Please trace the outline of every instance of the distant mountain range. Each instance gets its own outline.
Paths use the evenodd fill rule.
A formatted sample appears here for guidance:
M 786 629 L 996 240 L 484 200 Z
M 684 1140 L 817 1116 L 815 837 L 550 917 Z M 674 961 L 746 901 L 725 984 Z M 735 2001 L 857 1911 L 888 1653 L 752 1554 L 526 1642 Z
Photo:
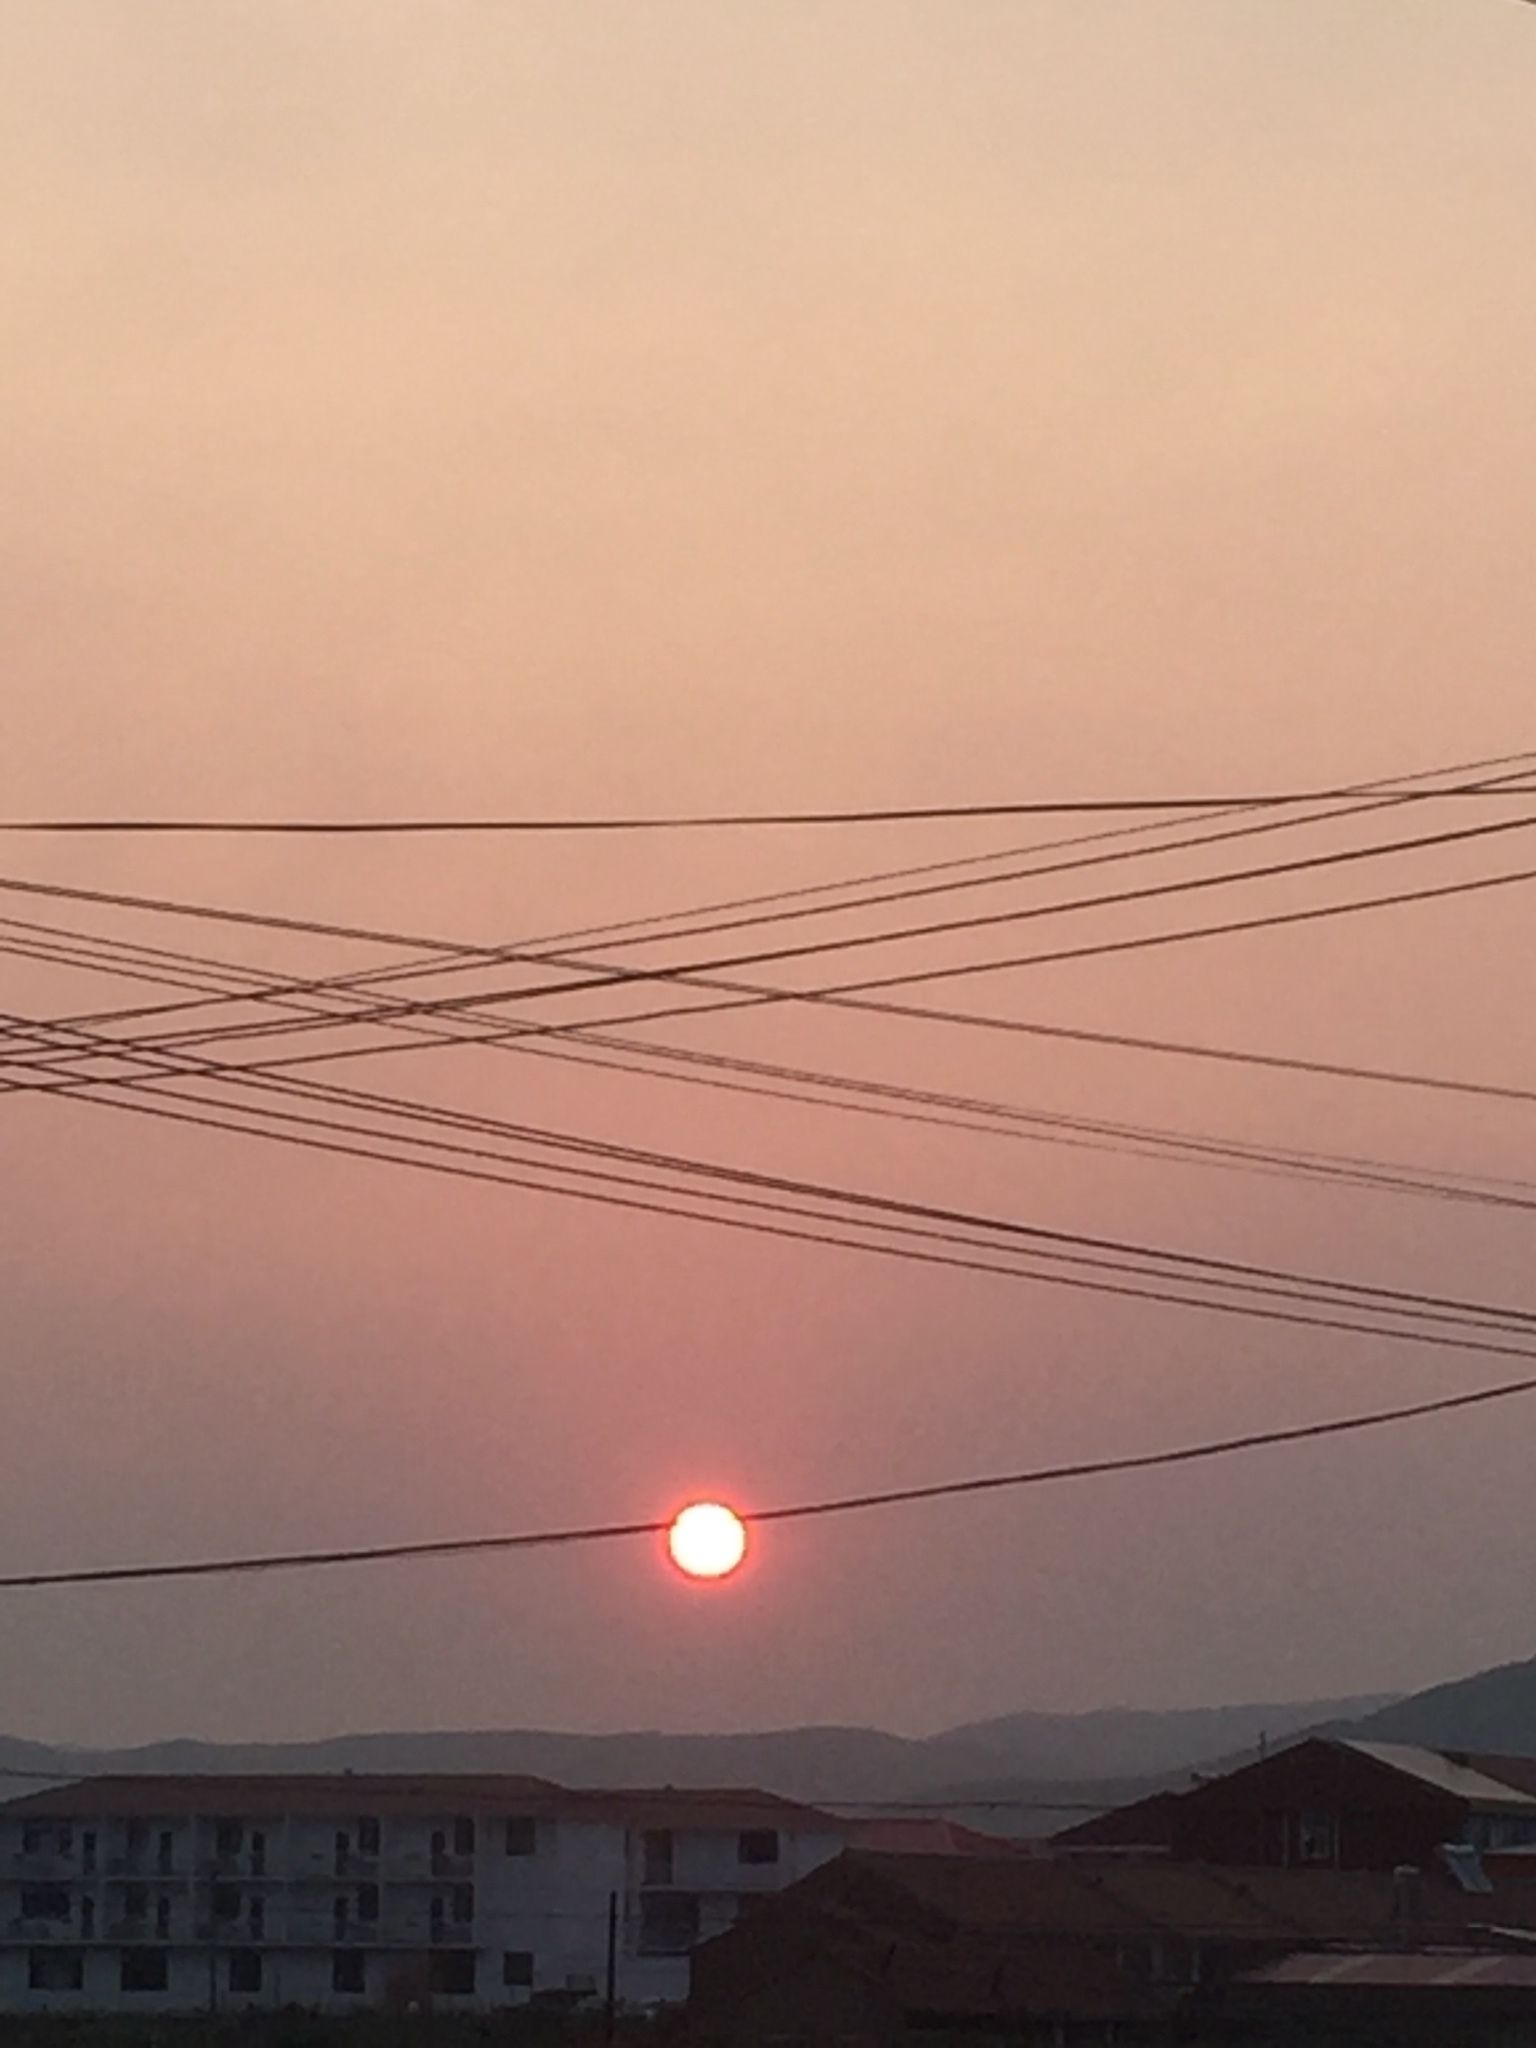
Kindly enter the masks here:
M 1045 1802 L 1100 1806 L 1139 1794 L 1148 1775 L 1184 1774 L 1204 1760 L 1286 1737 L 1306 1728 L 1373 1713 L 1390 1703 L 1377 1697 L 1167 1711 L 1107 1710 L 1079 1715 L 1019 1713 L 916 1740 L 861 1727 L 811 1727 L 731 1735 L 684 1735 L 649 1731 L 588 1735 L 532 1730 L 356 1734 L 300 1743 L 236 1744 L 174 1740 L 126 1750 L 71 1749 L 0 1737 L 0 1782 L 8 1793 L 22 1789 L 22 1773 L 291 1771 L 415 1771 L 524 1772 L 579 1786 L 748 1784 L 828 1805 L 942 1800 L 974 1823 L 1013 1832 Z
M 525 1729 L 355 1734 L 309 1742 L 244 1744 L 173 1740 L 130 1749 L 79 1749 L 0 1737 L 0 1795 L 13 1796 L 46 1775 L 63 1777 L 102 1772 L 504 1772 L 533 1774 L 575 1786 L 752 1785 L 827 1806 L 932 1805 L 989 1832 L 1013 1835 L 1043 1832 L 1090 1811 L 1187 1783 L 1195 1770 L 1227 1768 L 1306 1730 L 1450 1748 L 1536 1754 L 1536 1663 L 1535 1659 L 1506 1665 L 1407 1697 L 1377 1696 L 1160 1711 L 1119 1708 L 1080 1714 L 1019 1713 L 961 1726 L 927 1738 L 905 1738 L 865 1727 L 805 1727 L 743 1734 L 695 1735 L 642 1731 L 596 1735 Z

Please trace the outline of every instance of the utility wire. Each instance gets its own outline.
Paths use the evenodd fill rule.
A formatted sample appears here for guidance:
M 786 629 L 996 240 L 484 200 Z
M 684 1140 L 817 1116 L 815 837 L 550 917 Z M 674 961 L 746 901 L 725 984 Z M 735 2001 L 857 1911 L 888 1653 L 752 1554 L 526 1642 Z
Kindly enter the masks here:
M 824 1518 L 837 1515 L 1184 1465 L 1262 1449 L 1326 1439 L 1474 1408 L 1536 1392 L 1536 1375 L 1457 1394 L 1289 1428 L 1258 1431 L 1160 1451 L 834 1497 L 744 1514 L 749 1527 Z M 670 1524 L 657 1518 L 428 1541 L 281 1552 L 186 1561 L 0 1575 L 0 1591 L 253 1575 L 266 1572 L 579 1546 L 631 1538 L 664 1536 Z
M 726 900 L 683 912 L 570 931 L 493 948 L 457 945 L 447 940 L 425 940 L 416 935 L 398 935 L 399 945 L 436 956 L 411 968 L 392 964 L 293 984 L 295 993 L 351 989 L 380 980 L 395 984 L 418 975 L 459 971 L 528 956 L 532 948 L 574 950 L 570 942 L 597 934 L 621 934 L 664 921 L 674 924 L 679 916 L 708 914 L 791 902 L 887 880 L 926 877 L 942 870 L 967 870 L 998 859 L 1075 849 L 1108 841 L 1125 841 L 1171 830 L 1169 821 L 1156 821 L 1060 838 L 1010 853 L 975 856 L 884 872 L 801 889 Z M 1527 751 L 1463 762 L 1384 781 L 1360 792 L 1362 800 L 1304 818 L 1265 819 L 1239 827 L 1235 834 L 1205 835 L 1152 847 L 1123 846 L 1097 859 L 1122 860 L 1209 843 L 1213 839 L 1280 830 L 1296 825 L 1351 816 L 1397 800 L 1391 793 L 1449 775 L 1483 773 L 1483 786 L 1493 788 L 1519 778 L 1536 759 L 1536 751 Z M 78 1016 L 69 1021 L 88 1024 L 127 1021 L 203 1005 L 163 1004 Z M 1054 873 L 1099 863 L 1092 857 L 1024 871 L 1029 874 Z M 132 907 L 172 912 L 178 907 L 159 899 L 134 899 Z M 825 905 L 808 909 L 782 910 L 768 923 L 818 913 Z M 275 919 L 277 928 L 315 930 L 309 921 Z M 356 928 L 324 927 L 329 935 L 361 937 Z M 1202 822 L 1218 821 L 1233 814 L 1230 809 L 1211 812 Z M 953 881 L 952 887 L 982 886 L 993 879 L 985 876 L 975 883 Z M 391 943 L 397 935 L 374 934 L 379 943 Z M 536 957 L 553 961 L 562 954 L 542 951 Z M 182 906 L 188 915 L 198 914 L 198 906 Z M 236 921 L 248 921 L 249 913 L 233 913 Z M 1507 771 L 1489 777 L 1487 770 Z M 620 937 L 619 945 L 635 942 Z
M 352 989 L 382 981 L 394 985 L 426 975 L 437 977 L 516 960 L 553 964 L 577 950 L 573 942 L 597 933 L 614 933 L 613 946 L 620 947 L 709 934 L 750 925 L 791 921 L 956 890 L 966 890 L 1160 854 L 1347 817 L 1389 806 L 1400 799 L 1383 790 L 1329 811 L 1246 822 L 1228 831 L 1169 840 L 1157 846 L 1121 845 L 1106 853 L 977 877 L 970 875 L 927 886 L 828 904 L 819 900 L 808 904 L 801 899 L 846 892 L 867 882 L 929 877 L 940 870 L 970 870 L 980 863 L 1073 849 L 1110 841 L 1121 842 L 1171 830 L 1168 820 L 1077 835 L 1018 850 L 1016 854 L 972 857 L 817 886 L 813 888 L 737 899 L 671 914 L 668 930 L 638 929 L 656 925 L 656 917 L 535 938 L 497 947 L 454 946 L 447 942 L 400 941 L 433 951 L 433 959 L 408 965 L 393 963 L 309 981 L 301 986 L 306 993 Z M 81 1023 L 119 1022 L 207 1007 L 201 1004 L 163 1004 L 72 1019 Z M 678 918 L 760 908 L 769 903 L 779 906 L 773 914 L 675 928 Z M 1536 754 L 1527 753 L 1490 762 L 1469 763 L 1431 773 L 1446 774 L 1505 765 L 1505 761 L 1536 762 Z M 1218 821 L 1233 814 L 1227 810 L 1211 812 L 1202 822 Z M 1514 778 L 1508 773 L 1487 783 L 1490 788 Z M 335 936 L 355 935 L 337 927 Z M 1403 783 L 1428 779 L 1409 777 Z
M 697 961 L 632 968 L 604 962 L 519 953 L 520 961 L 589 973 L 587 981 L 561 981 L 391 1004 L 352 1012 L 343 1022 L 346 1028 L 404 1015 L 439 1015 L 462 1009 L 572 995 L 632 982 L 695 982 L 736 970 L 1032 920 L 1037 917 L 1111 907 L 1445 846 L 1536 826 L 1536 817 L 1529 816 L 1455 831 L 1308 856 L 1304 858 L 1048 904 L 931 922 L 882 933 L 860 934 Z M 1536 879 L 1536 868 L 1499 875 L 1240 920 L 946 968 L 916 970 L 837 984 L 823 994 L 844 995 L 1026 966 L 1048 964 L 1302 922 L 1467 893 Z M 252 1040 L 314 1029 L 305 1019 L 293 1021 L 166 1033 L 140 1039 L 142 1045 L 215 1044 L 227 1038 Z M 0 878 L 0 892 L 79 897 L 63 885 L 27 883 Z M 752 991 L 754 1002 L 796 1000 L 798 991 Z M 126 907 L 165 909 L 164 900 L 117 898 Z M 110 892 L 89 892 L 89 900 L 108 900 Z M 638 1021 L 628 1017 L 597 1020 L 603 1024 Z M 251 921 L 251 913 L 232 913 L 237 922 Z M 200 905 L 197 914 L 225 915 Z
M 563 1042 L 470 1038 L 434 1021 L 407 1019 L 400 1029 L 433 1035 L 444 1045 L 472 1044 L 628 1076 L 638 1076 L 774 1102 L 784 1102 L 981 1135 L 1159 1161 L 1358 1187 L 1398 1194 L 1536 1211 L 1536 1183 L 1516 1177 L 1420 1168 L 1399 1161 L 1264 1146 L 1220 1136 L 1031 1109 L 992 1100 L 601 1034 L 571 1033 Z M 224 990 L 233 976 L 245 978 L 240 997 L 303 1009 L 311 1006 L 280 992 L 286 985 L 279 977 L 171 948 L 144 948 L 153 965 L 142 966 L 131 947 L 119 961 L 116 941 L 90 939 L 85 946 L 53 945 L 48 935 L 83 936 L 32 921 L 0 918 L 0 928 L 45 934 L 41 942 L 0 937 L 0 953 L 177 986 Z M 64 1062 L 101 1057 L 84 1049 L 63 1052 L 51 1044 L 32 1053 L 10 1055 L 10 1063 L 23 1073 L 34 1058 L 52 1073 L 67 1071 Z M 176 973 L 165 972 L 165 961 L 185 963 Z M 311 1008 L 318 1019 L 334 1013 Z
M 264 1040 L 328 1030 L 353 1029 L 365 1023 L 458 1014 L 477 1015 L 489 1024 L 488 1010 L 505 1004 L 582 993 L 596 987 L 651 980 L 744 991 L 742 996 L 718 1003 L 677 1005 L 608 1017 L 504 1025 L 488 1037 L 545 1036 L 573 1028 L 591 1029 L 678 1017 L 690 1018 L 787 1002 L 831 1001 L 862 1010 L 884 1006 L 850 999 L 894 988 L 1149 949 L 1172 944 L 1314 922 L 1368 911 L 1457 897 L 1536 880 L 1536 867 L 1374 896 L 1075 947 L 862 978 L 817 989 L 774 988 L 721 977 L 712 962 L 677 968 L 607 970 L 588 982 L 495 990 L 394 1002 L 337 1016 L 323 1027 L 308 1018 L 151 1034 L 115 1042 L 127 1048 L 157 1049 Z M 432 1048 L 419 1041 L 404 1044 L 395 1038 L 357 1046 L 341 1046 L 247 1063 L 247 1072 Z M 843 950 L 851 941 L 842 941 L 747 959 Z M 918 1009 L 913 1014 L 947 1021 L 942 1013 Z M 897 1005 L 886 1013 L 904 1014 Z
M 1395 1315 L 1433 1322 L 1519 1333 L 1536 1323 L 1536 1312 L 1325 1277 L 1070 1232 L 722 1165 L 426 1105 L 412 1104 L 354 1089 L 323 1088 L 262 1078 L 256 1085 L 382 1115 L 400 1115 L 631 1167 L 717 1181 L 750 1196 L 705 1190 L 705 1199 L 738 1206 L 780 1209 L 784 1203 L 828 1202 L 860 1212 L 851 1217 L 819 1210 L 815 1219 L 845 1226 L 877 1217 L 876 1227 L 924 1237 L 935 1223 L 945 1231 L 995 1233 L 1020 1248 L 1072 1266 L 1094 1267 L 1157 1282 L 1173 1281 L 1337 1309 Z M 363 1136 L 505 1161 L 474 1148 L 258 1108 L 254 1113 Z M 150 1053 L 136 1057 L 170 1076 L 244 1082 L 251 1071 Z M 118 1107 L 134 1107 L 98 1092 L 126 1084 L 73 1078 L 32 1084 L 45 1092 L 82 1094 Z M 630 1176 L 524 1158 L 511 1163 L 582 1180 L 638 1185 Z M 971 1238 L 972 1249 L 1007 1253 L 1009 1245 Z M 250 1106 L 213 1099 L 209 1107 L 246 1114 Z M 1153 1295 L 1191 1305 L 1201 1305 L 1199 1297 Z M 698 1196 L 700 1190 L 672 1185 L 663 1192 Z M 1211 1304 L 1244 1314 L 1252 1304 Z M 1053 1276 L 1032 1268 L 1028 1277 L 1047 1280 Z M 92 1034 L 77 1030 L 74 1035 L 89 1046 Z M 723 1220 L 693 1210 L 696 1220 Z M 41 1035 L 63 1036 L 41 1023 Z M 162 1087 L 151 1092 L 184 1099 Z
M 662 831 L 739 828 L 841 826 L 1037 816 L 1120 814 L 1234 808 L 1279 807 L 1358 794 L 1358 784 L 1352 788 L 1328 788 L 1281 792 L 1079 799 L 1044 799 L 983 803 L 765 812 L 676 814 L 657 816 L 336 819 L 262 820 L 218 818 L 95 818 L 2 820 L 0 831 L 37 834 L 351 835 L 494 834 Z M 1420 800 L 1479 798 L 1488 793 L 1475 784 L 1424 792 Z M 1536 785 L 1509 794 L 1536 794 Z
M 694 977 L 690 981 L 700 987 L 732 989 L 738 998 L 721 1003 L 677 1005 L 608 1017 L 520 1026 L 504 1036 L 529 1038 L 702 1016 L 784 1002 L 816 1004 L 869 1015 L 1156 1054 L 1507 1101 L 1536 1102 L 1536 1089 L 1352 1062 L 1329 1061 L 1120 1032 L 1112 1032 L 864 996 L 828 988 L 783 988 Z M 425 951 L 455 951 L 454 941 L 182 901 L 0 878 L 0 893 L 7 891 L 273 930 L 287 930 Z M 56 1020 L 68 1025 L 107 1021 L 131 1012 L 92 1013 Z M 351 1057 L 399 1047 L 371 1047 L 318 1055 L 323 1059 Z M 296 990 L 328 987 L 331 983 L 298 981 L 287 985 Z
M 562 1196 L 620 1210 L 699 1221 L 752 1234 L 825 1248 L 831 1246 L 922 1264 L 1227 1315 L 1281 1325 L 1341 1332 L 1482 1355 L 1531 1359 L 1536 1351 L 1477 1338 L 1237 1302 L 1011 1264 L 973 1256 L 845 1235 L 849 1220 L 771 1200 L 688 1190 L 676 1191 L 733 1207 L 783 1213 L 819 1225 L 815 1229 L 685 1206 L 644 1193 L 620 1194 L 379 1149 L 377 1132 L 365 1133 L 374 1143 L 342 1143 L 334 1136 L 307 1135 L 230 1121 L 229 1113 L 273 1117 L 330 1132 L 357 1128 L 270 1109 L 230 1106 L 219 1116 L 94 1094 L 89 1099 L 103 1107 L 300 1147 L 305 1149 L 448 1175 L 452 1178 Z M 883 1222 L 863 1225 L 907 1238 L 929 1238 L 962 1247 L 977 1241 L 918 1226 Z M 553 1168 L 541 1161 L 543 1168 L 644 1189 L 658 1185 L 592 1169 Z M 439 1140 L 395 1137 L 394 1142 L 473 1156 L 477 1149 Z M 1010 1247 L 983 1242 L 976 1248 L 1010 1258 Z M 1112 1271 L 1122 1270 L 1114 1261 L 1077 1261 Z M 168 1089 L 160 1090 L 174 1101 L 183 1099 Z M 843 1231 L 819 1227 L 842 1222 Z M 1469 1328 L 1500 1328 L 1472 1322 Z

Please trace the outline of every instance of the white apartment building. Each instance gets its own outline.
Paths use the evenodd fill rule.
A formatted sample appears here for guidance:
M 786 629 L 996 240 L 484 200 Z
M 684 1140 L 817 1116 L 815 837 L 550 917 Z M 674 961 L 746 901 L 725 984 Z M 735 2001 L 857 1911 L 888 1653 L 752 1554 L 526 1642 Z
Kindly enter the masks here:
M 376 2004 L 470 2010 L 536 2001 L 580 2003 L 605 1996 L 612 1912 L 616 1993 L 621 2004 L 643 2007 L 686 1997 L 691 1946 L 730 1925 L 750 1899 L 792 1882 L 842 1850 L 847 1828 L 834 1817 L 757 1790 L 585 1792 L 522 1776 L 132 1776 L 86 1779 L 0 1804 L 0 2010 L 151 2011 L 300 2007 L 341 2011 Z

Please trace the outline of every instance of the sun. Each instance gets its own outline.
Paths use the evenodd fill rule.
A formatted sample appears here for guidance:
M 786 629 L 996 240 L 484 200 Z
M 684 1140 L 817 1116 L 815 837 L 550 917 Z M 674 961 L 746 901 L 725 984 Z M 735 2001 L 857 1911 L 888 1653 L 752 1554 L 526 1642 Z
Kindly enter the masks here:
M 746 1523 L 733 1509 L 721 1503 L 702 1501 L 685 1506 L 674 1518 L 667 1532 L 667 1548 L 674 1565 L 685 1575 L 695 1579 L 718 1580 L 731 1576 L 742 1564 L 746 1555 L 748 1540 Z

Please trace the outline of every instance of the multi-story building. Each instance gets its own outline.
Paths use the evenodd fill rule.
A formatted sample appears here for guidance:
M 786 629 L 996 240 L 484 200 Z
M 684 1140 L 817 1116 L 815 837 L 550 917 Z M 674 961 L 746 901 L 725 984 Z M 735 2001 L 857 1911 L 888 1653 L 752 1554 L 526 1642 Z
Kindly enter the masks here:
M 689 1951 L 733 1923 L 745 1903 L 794 1881 L 841 1851 L 847 1830 L 836 1818 L 760 1791 L 583 1791 L 521 1776 L 132 1776 L 86 1779 L 0 1804 L 0 2009 L 157 2010 L 297 2006 L 343 2010 L 376 2002 L 473 2008 L 543 1999 L 579 2001 L 606 1995 L 610 1954 L 619 2002 L 645 2006 L 687 1996 Z

